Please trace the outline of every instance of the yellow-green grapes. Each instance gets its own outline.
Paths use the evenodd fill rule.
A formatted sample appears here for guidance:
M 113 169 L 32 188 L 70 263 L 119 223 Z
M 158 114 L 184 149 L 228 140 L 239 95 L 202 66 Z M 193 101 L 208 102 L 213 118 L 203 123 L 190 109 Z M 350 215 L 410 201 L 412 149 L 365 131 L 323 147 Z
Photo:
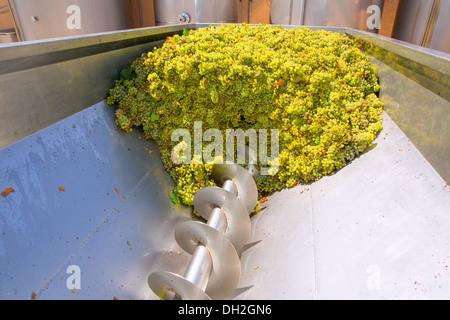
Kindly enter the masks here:
M 225 129 L 279 129 L 279 168 L 275 175 L 261 175 L 255 179 L 261 196 L 302 183 L 315 181 L 342 168 L 370 145 L 382 129 L 381 118 L 383 107 L 376 94 L 380 90 L 375 68 L 366 56 L 348 36 L 328 31 L 313 31 L 307 28 L 288 29 L 270 25 L 256 26 L 231 24 L 204 28 L 167 38 L 163 46 L 139 58 L 128 68 L 124 70 L 107 100 L 109 104 L 117 106 L 117 125 L 128 133 L 135 126 L 142 126 L 144 132 L 157 142 L 161 150 L 163 163 L 175 182 L 175 192 L 182 203 L 192 206 L 193 196 L 198 189 L 215 184 L 210 177 L 211 165 L 188 163 L 177 165 L 172 161 L 171 152 L 178 142 L 170 140 L 175 129 L 186 129 L 193 133 L 194 121 L 201 121 L 203 131 L 213 128 L 220 130 L 225 137 Z

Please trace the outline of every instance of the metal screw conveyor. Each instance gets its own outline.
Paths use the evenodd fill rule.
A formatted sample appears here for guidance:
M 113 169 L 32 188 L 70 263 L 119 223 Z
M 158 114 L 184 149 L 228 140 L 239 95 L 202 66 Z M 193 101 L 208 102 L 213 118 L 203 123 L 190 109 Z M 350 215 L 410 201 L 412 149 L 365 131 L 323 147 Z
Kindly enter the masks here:
M 197 192 L 194 197 L 194 209 L 208 222 L 190 221 L 184 222 L 175 229 L 175 238 L 179 245 L 187 252 L 192 254 L 192 258 L 183 276 L 168 271 L 156 271 L 149 275 L 148 282 L 153 292 L 163 299 L 202 300 L 219 300 L 227 298 L 237 286 L 240 278 L 240 264 L 238 252 L 242 249 L 249 237 L 251 229 L 250 214 L 256 205 L 258 193 L 255 181 L 249 171 L 238 165 L 230 163 L 217 164 L 213 167 L 212 176 L 217 185 L 222 185 L 222 187 L 207 187 Z

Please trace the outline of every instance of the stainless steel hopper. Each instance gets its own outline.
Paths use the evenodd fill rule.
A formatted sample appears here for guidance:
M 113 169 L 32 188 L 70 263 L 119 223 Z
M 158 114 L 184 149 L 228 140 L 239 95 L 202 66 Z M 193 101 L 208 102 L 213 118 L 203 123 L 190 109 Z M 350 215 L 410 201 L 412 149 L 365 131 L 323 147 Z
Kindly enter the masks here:
M 172 204 L 169 195 L 172 182 L 162 165 L 157 147 L 137 129 L 130 135 L 120 132 L 114 123 L 114 111 L 103 102 L 120 71 L 142 54 L 163 43 L 168 36 L 190 29 L 203 28 L 206 24 L 187 24 L 12 44 L 0 46 L 0 192 L 10 187 L 16 191 L 0 199 L 0 299 L 159 299 L 146 282 L 151 272 L 162 271 L 183 275 L 192 258 L 175 240 L 175 230 L 181 223 L 195 219 L 189 209 Z M 450 147 L 450 55 L 364 32 L 345 28 L 321 28 L 340 32 L 361 39 L 364 49 L 378 68 L 382 90 L 380 97 L 386 106 L 384 129 L 369 152 L 364 153 L 342 170 L 315 183 L 277 192 L 264 205 L 268 208 L 250 218 L 250 235 L 240 254 L 240 279 L 228 299 L 450 299 L 450 190 L 446 182 L 450 179 L 449 151 Z

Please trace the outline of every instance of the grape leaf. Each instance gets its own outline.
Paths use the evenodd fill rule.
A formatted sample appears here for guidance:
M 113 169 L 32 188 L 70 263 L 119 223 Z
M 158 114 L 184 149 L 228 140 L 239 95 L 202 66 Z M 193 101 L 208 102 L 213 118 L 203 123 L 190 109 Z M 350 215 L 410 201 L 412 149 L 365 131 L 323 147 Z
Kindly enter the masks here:
M 161 115 L 152 113 L 151 118 L 151 122 L 155 122 L 159 120 L 160 116 Z
M 130 68 L 132 67 L 127 67 L 129 68 L 123 69 L 120 73 L 121 77 L 122 77 L 128 80 L 132 80 L 133 78 L 134 71 Z
M 177 204 L 181 203 L 180 202 L 180 201 L 176 192 L 171 192 L 169 196 L 170 196 L 170 198 L 172 201 L 172 203 Z

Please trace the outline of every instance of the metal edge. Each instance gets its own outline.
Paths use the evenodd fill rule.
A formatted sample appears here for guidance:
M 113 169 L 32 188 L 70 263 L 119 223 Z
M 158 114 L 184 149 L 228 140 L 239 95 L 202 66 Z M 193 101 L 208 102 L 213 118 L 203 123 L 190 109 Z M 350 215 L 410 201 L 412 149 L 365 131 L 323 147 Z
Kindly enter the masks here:
M 45 39 L 45 40 L 24 41 L 17 43 L 6 44 L 0 46 L 0 74 L 5 74 L 43 66 L 64 61 L 97 54 L 138 45 L 165 39 L 168 35 L 181 34 L 184 29 L 192 29 L 196 26 L 191 25 L 173 25 L 161 27 L 152 27 L 140 29 L 132 29 L 110 32 L 58 38 Z M 13 61 L 17 63 L 10 63 Z
M 287 29 L 300 28 L 304 27 L 313 30 L 322 30 L 336 32 L 353 36 L 394 53 L 402 56 L 410 60 L 421 64 L 446 74 L 450 74 L 450 54 L 440 51 L 428 48 L 426 48 L 403 41 L 376 34 L 351 28 L 343 27 L 314 26 L 302 25 L 277 25 Z M 199 28 L 208 27 L 214 25 L 222 25 L 222 23 L 196 23 L 194 27 Z M 254 26 L 259 24 L 250 24 Z
M 123 47 L 130 46 L 150 41 L 161 40 L 165 36 L 183 31 L 183 29 L 195 29 L 207 27 L 214 25 L 221 25 L 224 23 L 192 23 L 188 24 L 181 24 L 134 29 L 92 34 L 32 41 L 24 41 L 17 43 L 5 44 L 0 46 L 0 65 L 5 62 L 11 60 L 16 60 L 43 55 L 48 56 L 56 53 L 65 52 L 78 52 L 82 49 L 91 48 L 91 53 L 103 52 L 110 49 L 111 45 Z M 285 28 L 292 28 L 305 27 L 314 30 L 323 30 L 343 33 L 357 37 L 372 44 L 446 74 L 450 74 L 450 54 L 435 50 L 411 44 L 406 42 L 367 32 L 350 28 L 340 27 L 335 27 L 292 25 L 279 25 Z M 45 63 L 52 63 L 50 58 Z

